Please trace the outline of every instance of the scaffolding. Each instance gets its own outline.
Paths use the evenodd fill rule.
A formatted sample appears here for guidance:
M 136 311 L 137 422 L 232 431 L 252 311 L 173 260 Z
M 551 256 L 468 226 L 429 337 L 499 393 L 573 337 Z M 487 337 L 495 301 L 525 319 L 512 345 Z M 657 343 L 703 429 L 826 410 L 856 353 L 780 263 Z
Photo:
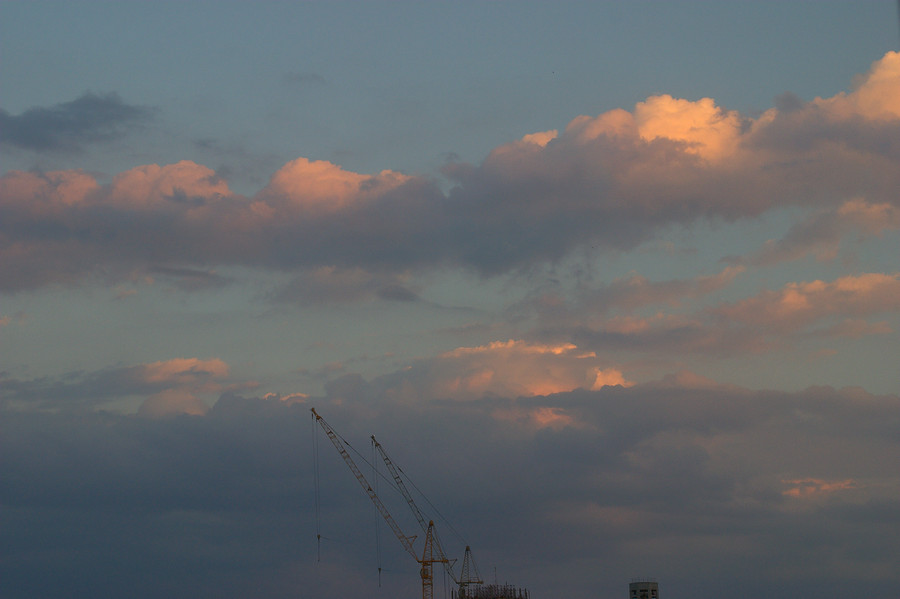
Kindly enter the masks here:
M 470 588 L 467 595 L 467 599 L 529 599 L 529 592 L 525 589 L 518 588 L 513 585 L 503 584 L 505 585 L 489 584 Z
M 629 585 L 629 599 L 659 599 L 658 583 L 655 579 L 649 578 L 633 578 Z

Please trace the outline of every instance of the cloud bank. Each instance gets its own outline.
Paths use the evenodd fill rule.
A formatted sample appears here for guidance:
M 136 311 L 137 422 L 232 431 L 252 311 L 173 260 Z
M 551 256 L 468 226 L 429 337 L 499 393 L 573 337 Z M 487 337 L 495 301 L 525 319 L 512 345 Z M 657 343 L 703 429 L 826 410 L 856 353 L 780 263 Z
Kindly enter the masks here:
M 225 392 L 205 415 L 155 419 L 88 411 L 75 418 L 65 413 L 6 411 L 0 444 L 4 473 L 0 489 L 5 547 L 15 547 L 0 564 L 4 597 L 56 596 L 74 588 L 93 596 L 115 596 L 125 580 L 135 597 L 214 595 L 233 598 L 263 592 L 272 597 L 295 596 L 298 585 L 316 596 L 333 596 L 361 585 L 377 587 L 370 506 L 343 463 L 322 436 L 319 447 L 320 530 L 324 537 L 317 556 L 312 460 L 314 433 L 307 408 L 313 404 L 359 451 L 372 433 L 472 546 L 483 568 L 497 567 L 501 578 L 528 587 L 535 596 L 577 595 L 579 589 L 605 589 L 613 598 L 628 575 L 654 571 L 672 595 L 719 594 L 738 587 L 742 597 L 794 597 L 800 588 L 818 596 L 844 597 L 897 584 L 895 557 L 900 551 L 893 524 L 900 522 L 897 433 L 900 396 L 874 396 L 858 389 L 810 388 L 797 393 L 763 392 L 716 384 L 687 373 L 628 388 L 620 385 L 520 397 L 492 395 L 491 389 L 447 402 L 446 378 L 435 363 L 425 376 L 421 369 L 369 381 L 358 379 L 352 396 L 345 381 L 320 398 L 297 395 L 250 398 Z M 184 360 L 128 369 L 137 385 L 187 384 L 223 370 L 217 362 Z M 385 592 L 415 592 L 418 568 L 387 534 L 382 545 Z M 481 355 L 489 365 L 502 363 L 505 355 L 552 355 L 564 360 L 572 348 L 509 343 L 452 352 L 435 361 L 450 363 Z M 415 526 L 401 497 L 393 498 L 383 480 L 382 492 L 402 526 Z M 127 554 L 116 577 L 97 576 L 97 565 Z M 404 380 L 419 380 L 416 403 L 397 393 Z M 445 548 L 456 555 L 463 547 L 444 525 Z M 556 380 L 574 380 L 571 364 L 587 358 L 573 356 Z M 240 584 L 228 574 L 240 568 Z
M 722 108 L 709 98 L 693 101 L 660 94 L 637 104 L 631 112 L 618 109 L 594 117 L 578 116 L 561 131 L 534 133 L 493 150 L 480 165 L 452 163 L 443 170 L 453 186 L 445 192 L 433 179 L 388 170 L 374 175 L 354 173 L 329 162 L 299 158 L 279 169 L 264 188 L 249 198 L 236 194 L 208 167 L 187 161 L 169 165 L 143 165 L 117 175 L 107 184 L 82 171 L 8 172 L 0 180 L 0 287 L 7 292 L 59 283 L 74 284 L 91 275 L 120 280 L 151 268 L 195 268 L 249 265 L 301 273 L 325 268 L 397 275 L 437 267 L 467 268 L 488 276 L 561 259 L 579 246 L 626 250 L 655 237 L 672 224 L 754 217 L 774 208 L 793 205 L 821 211 L 820 222 L 805 225 L 751 261 L 772 262 L 806 251 L 827 251 L 846 227 L 872 231 L 870 216 L 876 211 L 896 211 L 900 187 L 900 53 L 890 52 L 874 63 L 852 92 L 807 101 L 783 99 L 756 119 Z M 36 131 L 69 130 L 73 139 L 99 137 L 141 114 L 116 98 L 88 96 L 44 113 L 19 117 Z M 16 133 L 17 143 L 43 147 L 62 146 L 64 140 Z M 109 117 L 77 120 L 81 105 Z M 59 128 L 49 125 L 55 118 L 84 124 Z

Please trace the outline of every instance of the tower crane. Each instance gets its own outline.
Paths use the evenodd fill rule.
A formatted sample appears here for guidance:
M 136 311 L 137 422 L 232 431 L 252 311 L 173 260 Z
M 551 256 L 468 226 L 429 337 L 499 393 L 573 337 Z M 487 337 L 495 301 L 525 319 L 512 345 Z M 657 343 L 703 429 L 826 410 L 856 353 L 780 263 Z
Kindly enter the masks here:
M 420 565 L 420 575 L 422 582 L 422 599 L 433 599 L 433 563 L 445 563 L 449 562 L 439 545 L 436 553 L 434 549 L 435 545 L 434 522 L 430 521 L 425 528 L 425 542 L 421 558 L 417 554 L 413 544 L 416 535 L 406 536 L 367 480 L 347 450 L 340 437 L 328 423 L 317 413 L 315 409 L 311 408 L 312 415 L 325 432 L 329 439 L 337 450 L 383 518 L 394 533 L 403 547 Z
M 433 535 L 434 549 L 438 556 L 443 559 L 446 571 L 454 584 L 458 585 L 458 599 L 465 599 L 468 595 L 468 589 L 469 585 L 483 584 L 471 554 L 470 546 L 466 546 L 462 572 L 460 576 L 456 576 L 453 570 L 453 566 L 456 560 L 450 560 L 446 558 L 442 545 L 436 532 Z M 394 481 L 413 513 L 423 531 L 428 530 L 429 524 L 427 524 L 424 516 L 408 489 L 400 474 L 401 470 L 396 466 L 383 447 L 372 434 L 371 440 L 386 466 Z

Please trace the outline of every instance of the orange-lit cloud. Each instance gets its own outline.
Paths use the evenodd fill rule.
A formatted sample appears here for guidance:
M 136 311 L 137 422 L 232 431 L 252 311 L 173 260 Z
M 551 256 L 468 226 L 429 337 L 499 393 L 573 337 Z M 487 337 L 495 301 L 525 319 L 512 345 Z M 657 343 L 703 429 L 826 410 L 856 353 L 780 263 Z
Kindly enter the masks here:
M 579 428 L 583 426 L 563 408 L 547 406 L 539 407 L 513 406 L 495 409 L 491 414 L 494 419 L 521 427 L 537 430 L 542 429 L 560 430 L 568 427 Z
M 80 372 L 67 374 L 63 382 L 53 384 L 51 389 L 45 381 L 38 380 L 22 385 L 8 397 L 14 405 L 23 397 L 36 408 L 49 410 L 96 409 L 130 412 L 134 410 L 136 400 L 142 401 L 141 414 L 155 417 L 177 413 L 202 414 L 217 393 L 253 388 L 256 384 L 252 382 L 229 383 L 230 367 L 220 359 L 177 358 L 136 365 L 105 369 L 94 372 Z M 0 398 L 0 407 L 5 402 Z
M 111 185 L 108 197 L 111 204 L 138 210 L 153 208 L 166 207 L 190 213 L 196 199 L 213 199 L 230 195 L 230 190 L 225 182 L 217 179 L 214 170 L 187 160 L 164 166 L 153 164 L 137 167 L 116 176 Z
M 193 384 L 211 379 L 218 379 L 227 377 L 229 373 L 229 367 L 225 362 L 219 359 L 202 360 L 195 358 L 180 358 L 150 363 L 139 367 L 139 375 L 142 380 L 149 383 Z
M 408 176 L 392 171 L 386 170 L 376 175 L 365 175 L 345 170 L 339 166 L 327 161 L 298 158 L 285 165 L 273 175 L 268 185 L 261 195 L 266 201 L 278 203 L 282 200 L 288 200 L 292 206 L 315 213 L 325 213 L 336 212 L 350 207 L 355 203 L 377 196 L 410 180 Z
M 900 52 L 888 52 L 883 58 L 875 62 L 850 94 L 840 94 L 828 99 L 817 98 L 814 103 L 841 115 L 853 114 L 876 120 L 888 120 L 900 118 Z
M 737 271 L 725 271 L 718 276 L 687 281 L 651 282 L 636 276 L 615 281 L 613 285 L 582 294 L 582 301 L 569 304 L 560 296 L 556 302 L 538 301 L 517 306 L 517 315 L 535 315 L 541 333 L 560 339 L 577 339 L 580 348 L 602 354 L 612 351 L 637 351 L 672 355 L 680 352 L 720 356 L 732 356 L 744 353 L 764 353 L 788 347 L 800 341 L 835 337 L 850 338 L 889 334 L 894 328 L 889 321 L 870 321 L 871 316 L 900 313 L 900 274 L 870 273 L 846 276 L 834 280 L 789 283 L 779 290 L 767 290 L 745 299 L 682 312 L 669 309 L 680 305 L 674 299 L 715 290 Z M 667 302 L 650 315 L 630 314 L 633 308 Z
M 872 335 L 883 335 L 892 333 L 893 330 L 889 324 L 883 321 L 871 323 L 862 319 L 850 318 L 842 321 L 822 331 L 823 335 L 831 337 L 859 338 Z
M 668 374 L 658 381 L 650 383 L 649 386 L 654 387 L 688 389 L 707 389 L 724 388 L 722 384 L 712 379 L 697 374 L 687 370 L 683 370 L 676 373 Z
M 298 392 L 284 395 L 276 393 L 268 393 L 263 396 L 263 400 L 276 401 L 286 405 L 305 404 L 310 395 Z
M 879 203 L 870 203 L 861 198 L 852 198 L 838 207 L 816 212 L 791 228 L 785 236 L 780 239 L 767 241 L 763 248 L 741 261 L 757 265 L 769 265 L 789 260 L 796 260 L 810 254 L 823 261 L 834 259 L 844 238 L 855 234 L 859 239 L 882 235 L 884 231 L 900 228 L 900 207 L 885 202 Z
M 209 407 L 193 393 L 182 389 L 168 389 L 147 398 L 140 406 L 137 415 L 152 418 L 161 418 L 180 415 L 189 415 L 200 416 L 204 415 L 209 411 Z
M 731 266 L 714 275 L 703 275 L 684 280 L 652 281 L 638 274 L 633 274 L 628 277 L 615 279 L 611 284 L 597 292 L 592 299 L 592 304 L 602 304 L 606 307 L 633 310 L 648 305 L 662 304 L 677 305 L 682 299 L 702 297 L 728 286 L 745 270 L 743 266 Z
M 751 325 L 784 329 L 796 329 L 822 318 L 835 315 L 848 317 L 900 311 L 900 274 L 867 273 L 862 275 L 842 277 L 830 282 L 817 281 L 788 284 L 779 291 L 768 291 L 736 303 L 718 308 L 718 312 L 730 319 Z
M 838 480 L 831 481 L 815 478 L 803 478 L 801 479 L 794 479 L 782 480 L 782 483 L 790 487 L 782 492 L 782 494 L 791 498 L 800 499 L 820 498 L 832 494 L 836 492 L 859 488 L 858 483 L 852 479 Z
M 869 236 L 897 226 L 896 206 L 900 192 L 897 139 L 900 132 L 898 53 L 891 52 L 875 63 L 852 92 L 773 108 L 756 118 L 742 116 L 704 97 L 698 101 L 658 94 L 636 104 L 632 111 L 617 109 L 595 116 L 576 116 L 560 134 L 554 130 L 536 132 L 494 149 L 480 165 L 450 164 L 443 172 L 454 181 L 447 191 L 433 179 L 386 170 L 376 174 L 355 173 L 330 162 L 300 157 L 278 169 L 264 188 L 247 198 L 234 193 L 211 168 L 189 161 L 138 166 L 115 176 L 106 186 L 78 170 L 38 174 L 11 171 L 0 178 L 0 288 L 11 291 L 59 282 L 74 283 L 96 273 L 113 282 L 154 267 L 206 269 L 221 266 L 254 266 L 311 275 L 324 268 L 394 275 L 449 266 L 469 268 L 490 276 L 560 260 L 581 246 L 604 250 L 628 250 L 659 235 L 674 223 L 754 217 L 772 209 L 795 205 L 817 210 L 818 216 L 748 262 L 771 263 L 812 252 L 824 258 L 832 256 L 839 237 L 855 230 Z M 732 278 L 737 271 L 725 271 L 720 279 Z
M 230 370 L 227 364 L 219 359 L 180 358 L 145 364 L 132 369 L 136 383 L 153 387 L 162 387 L 162 390 L 147 397 L 141 404 L 138 410 L 138 415 L 155 418 L 159 418 L 182 414 L 197 415 L 205 415 L 209 408 L 200 396 L 221 391 L 223 387 L 220 381 L 228 377 Z
M 531 397 L 581 389 L 597 389 L 611 385 L 632 386 L 618 368 L 605 364 L 592 353 L 583 351 L 571 343 L 541 344 L 521 340 L 493 341 L 483 346 L 458 348 L 429 359 L 419 360 L 390 385 L 397 393 L 411 399 L 419 397 L 431 397 L 464 400 L 475 400 L 486 396 Z M 544 414 L 532 414 L 528 417 L 548 422 L 555 421 L 563 415 L 548 412 Z
M 674 98 L 668 95 L 651 97 L 635 106 L 634 117 L 638 134 L 641 138 L 650 141 L 661 138 L 682 142 L 686 144 L 686 151 L 696 154 L 708 160 L 717 160 L 722 159 L 734 152 L 738 143 L 742 122 L 737 112 L 724 110 L 716 105 L 712 98 L 705 98 L 695 101 Z
M 0 208 L 12 209 L 26 205 L 37 214 L 46 214 L 58 212 L 67 207 L 85 203 L 100 187 L 94 177 L 77 170 L 53 171 L 41 174 L 19 171 L 12 171 L 0 177 Z

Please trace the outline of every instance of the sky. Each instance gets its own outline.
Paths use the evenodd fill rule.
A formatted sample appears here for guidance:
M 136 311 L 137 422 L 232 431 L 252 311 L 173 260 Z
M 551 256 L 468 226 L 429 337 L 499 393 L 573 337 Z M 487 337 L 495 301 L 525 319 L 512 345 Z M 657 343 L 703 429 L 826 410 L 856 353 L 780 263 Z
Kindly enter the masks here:
M 529 589 L 532 599 L 624 597 L 632 577 L 653 577 L 667 599 L 722 595 L 751 598 L 875 596 L 900 585 L 900 336 L 900 14 L 891 1 L 815 2 L 3 2 L 0 11 L 0 591 L 3 597 L 313 597 L 320 599 L 419 596 L 418 565 L 403 550 L 311 415 L 312 407 L 344 438 L 405 534 L 425 537 L 368 446 L 374 434 L 416 488 L 451 558 L 470 545 L 483 579 Z M 438 575 L 435 597 L 447 596 L 448 577 Z

